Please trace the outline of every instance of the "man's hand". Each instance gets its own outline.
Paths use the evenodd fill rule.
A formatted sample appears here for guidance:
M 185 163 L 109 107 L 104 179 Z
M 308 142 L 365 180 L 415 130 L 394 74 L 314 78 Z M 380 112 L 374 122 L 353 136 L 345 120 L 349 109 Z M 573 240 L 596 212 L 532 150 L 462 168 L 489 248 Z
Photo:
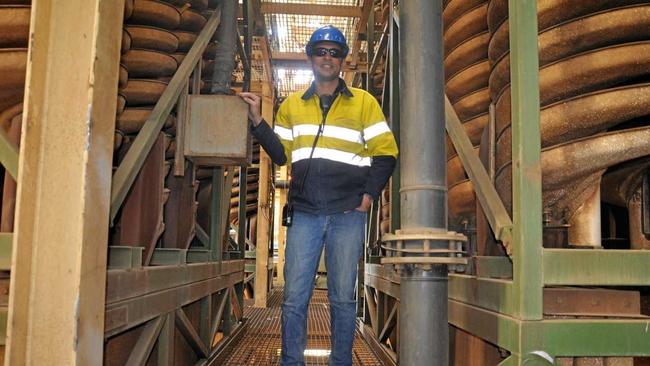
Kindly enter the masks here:
M 369 210 L 371 205 L 373 201 L 373 199 L 370 195 L 366 194 L 364 194 L 363 197 L 361 204 L 356 209 L 357 211 L 366 212 Z
M 256 128 L 259 125 L 263 119 L 261 115 L 261 98 L 257 95 L 253 93 L 247 92 L 242 92 L 238 94 L 249 106 L 248 117 L 253 123 Z

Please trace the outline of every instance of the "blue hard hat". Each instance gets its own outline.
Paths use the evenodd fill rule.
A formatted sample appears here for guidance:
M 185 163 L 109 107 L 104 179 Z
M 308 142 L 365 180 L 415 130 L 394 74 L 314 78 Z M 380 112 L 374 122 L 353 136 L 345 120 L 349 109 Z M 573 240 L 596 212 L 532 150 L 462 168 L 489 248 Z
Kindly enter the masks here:
M 312 49 L 315 44 L 319 42 L 329 41 L 338 44 L 342 48 L 343 54 L 343 58 L 345 58 L 349 52 L 349 48 L 347 44 L 346 39 L 342 32 L 337 28 L 331 25 L 328 25 L 315 30 L 312 34 L 309 41 L 306 46 L 306 52 L 308 56 L 312 56 Z

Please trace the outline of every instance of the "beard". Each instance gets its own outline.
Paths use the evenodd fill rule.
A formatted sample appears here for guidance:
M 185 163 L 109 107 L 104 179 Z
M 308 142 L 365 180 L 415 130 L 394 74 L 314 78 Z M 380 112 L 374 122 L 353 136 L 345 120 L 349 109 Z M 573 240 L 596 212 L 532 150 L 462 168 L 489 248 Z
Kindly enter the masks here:
M 320 71 L 319 68 L 315 67 L 312 69 L 314 76 L 314 78 L 318 81 L 327 82 L 337 80 L 339 76 L 340 72 L 340 70 L 336 72 L 332 72 L 331 74 L 325 74 Z

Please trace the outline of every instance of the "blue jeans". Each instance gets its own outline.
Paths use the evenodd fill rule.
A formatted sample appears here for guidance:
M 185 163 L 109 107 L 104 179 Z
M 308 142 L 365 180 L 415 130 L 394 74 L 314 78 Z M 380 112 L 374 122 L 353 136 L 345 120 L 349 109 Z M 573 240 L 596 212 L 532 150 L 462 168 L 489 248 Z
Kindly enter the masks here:
M 348 212 L 328 215 L 316 215 L 295 211 L 292 226 L 288 227 L 286 244 L 284 273 L 285 279 L 284 300 L 282 306 L 282 344 L 281 365 L 304 365 L 304 353 L 307 343 L 307 319 L 308 305 L 313 291 L 316 273 L 321 253 L 324 245 L 331 320 L 331 351 L 328 365 L 352 365 L 352 346 L 356 324 L 356 310 L 355 289 L 357 274 L 357 266 L 363 251 L 363 247 L 366 213 L 353 210 Z

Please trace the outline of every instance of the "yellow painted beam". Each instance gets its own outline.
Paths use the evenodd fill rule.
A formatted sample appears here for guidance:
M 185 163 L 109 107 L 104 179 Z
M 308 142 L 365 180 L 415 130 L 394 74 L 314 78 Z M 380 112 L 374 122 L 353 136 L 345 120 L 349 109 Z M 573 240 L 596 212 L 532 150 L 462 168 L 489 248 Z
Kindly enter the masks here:
M 271 240 L 271 206 L 270 185 L 272 177 L 272 163 L 270 158 L 262 147 L 260 153 L 259 176 L 257 223 L 256 254 L 256 261 L 254 293 L 254 307 L 267 307 L 268 293 L 269 273 L 268 269 L 269 263 L 269 247 Z M 273 89 L 272 84 L 263 83 L 262 104 L 262 113 L 264 118 L 268 121 L 273 121 Z
M 22 139 L 17 180 L 18 185 L 9 300 L 6 365 L 97 365 L 103 362 L 105 293 L 108 227 L 116 100 L 124 0 L 32 0 L 29 46 Z

